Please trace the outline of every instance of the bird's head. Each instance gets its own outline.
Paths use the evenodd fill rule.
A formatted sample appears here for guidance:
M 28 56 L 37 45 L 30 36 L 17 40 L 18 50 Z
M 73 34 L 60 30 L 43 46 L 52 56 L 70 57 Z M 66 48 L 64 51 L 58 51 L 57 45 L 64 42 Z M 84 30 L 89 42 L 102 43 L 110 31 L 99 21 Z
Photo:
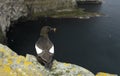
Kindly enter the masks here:
M 51 31 L 56 32 L 56 28 L 53 28 L 49 26 L 43 26 L 41 30 L 40 35 L 44 35 L 49 34 L 47 33 Z

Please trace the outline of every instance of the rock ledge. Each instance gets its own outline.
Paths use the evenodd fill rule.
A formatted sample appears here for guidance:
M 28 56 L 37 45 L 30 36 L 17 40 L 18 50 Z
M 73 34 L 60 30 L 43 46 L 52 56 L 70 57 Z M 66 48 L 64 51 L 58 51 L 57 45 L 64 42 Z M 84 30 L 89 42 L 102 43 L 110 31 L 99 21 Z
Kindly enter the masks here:
M 67 63 L 59 62 L 55 60 L 54 59 L 53 65 L 51 71 L 46 70 L 44 67 L 45 66 L 43 66 L 37 61 L 35 56 L 27 54 L 26 57 L 19 55 L 18 54 L 14 52 L 6 46 L 1 44 L 0 45 L 0 76 L 95 76 L 93 73 L 84 68 L 73 64 Z M 113 75 L 105 73 L 98 73 L 96 76 L 116 76 L 118 75 Z

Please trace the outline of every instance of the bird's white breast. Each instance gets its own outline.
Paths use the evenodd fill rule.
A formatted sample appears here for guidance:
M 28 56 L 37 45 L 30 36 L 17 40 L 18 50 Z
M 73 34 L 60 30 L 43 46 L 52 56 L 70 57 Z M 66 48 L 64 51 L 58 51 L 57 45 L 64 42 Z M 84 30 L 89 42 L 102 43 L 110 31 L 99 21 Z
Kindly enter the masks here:
M 54 54 L 54 46 L 53 44 L 49 51 L 50 53 Z
M 40 49 L 36 44 L 35 47 L 37 54 L 43 53 L 41 52 L 44 50 Z
M 42 48 L 41 50 L 36 44 L 35 47 L 37 54 L 39 54 L 43 52 Z M 50 53 L 54 54 L 54 44 L 49 50 Z

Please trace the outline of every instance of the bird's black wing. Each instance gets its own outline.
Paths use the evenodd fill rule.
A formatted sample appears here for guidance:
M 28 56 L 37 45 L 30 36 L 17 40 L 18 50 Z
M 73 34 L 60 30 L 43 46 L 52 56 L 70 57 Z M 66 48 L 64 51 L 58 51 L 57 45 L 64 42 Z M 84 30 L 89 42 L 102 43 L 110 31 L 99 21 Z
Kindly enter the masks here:
M 53 45 L 53 44 L 48 38 L 40 37 L 36 43 L 37 46 L 41 49 L 45 51 L 49 51 L 49 50 Z

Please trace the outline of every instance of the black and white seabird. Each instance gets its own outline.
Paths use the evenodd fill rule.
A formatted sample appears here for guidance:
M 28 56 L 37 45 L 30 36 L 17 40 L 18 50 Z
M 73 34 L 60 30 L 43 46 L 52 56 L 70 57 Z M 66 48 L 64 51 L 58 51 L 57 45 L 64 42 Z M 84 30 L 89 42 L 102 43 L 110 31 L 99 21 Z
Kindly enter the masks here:
M 44 26 L 41 30 L 40 34 L 40 38 L 38 40 L 35 44 L 35 48 L 37 53 L 37 59 L 39 62 L 45 66 L 45 68 L 50 69 L 51 69 L 53 60 L 54 52 L 54 45 L 50 40 L 48 36 L 48 34 L 50 31 L 54 31 L 55 33 L 56 29 L 57 28 L 52 28 L 49 26 Z

